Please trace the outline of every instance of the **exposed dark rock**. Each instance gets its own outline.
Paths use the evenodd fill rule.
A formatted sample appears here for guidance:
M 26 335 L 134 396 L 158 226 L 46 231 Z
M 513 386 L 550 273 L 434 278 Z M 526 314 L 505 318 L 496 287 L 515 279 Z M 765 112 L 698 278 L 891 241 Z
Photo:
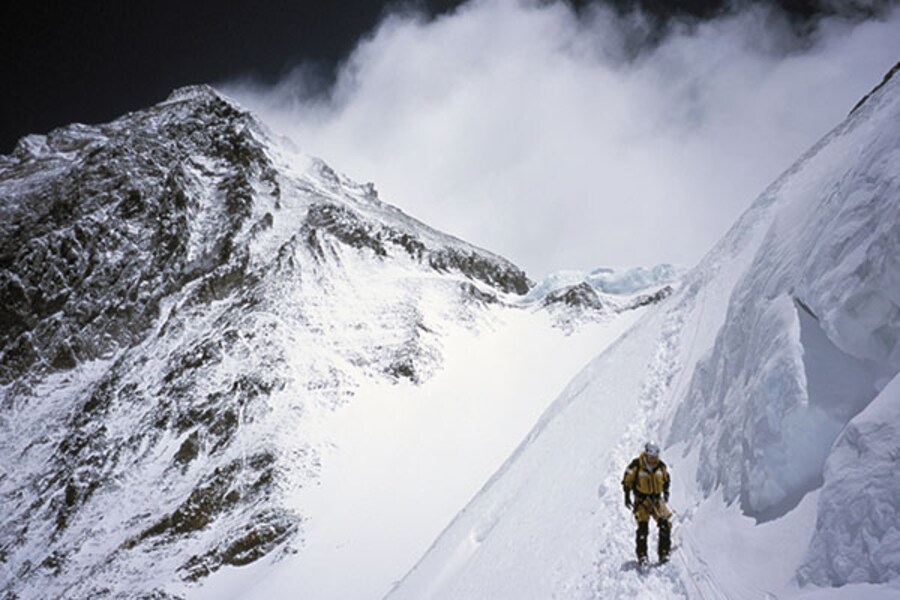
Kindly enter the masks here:
M 77 364 L 76 356 L 71 345 L 64 340 L 57 348 L 53 359 L 51 365 L 55 370 L 62 370 L 74 368 Z
M 573 307 L 602 311 L 607 309 L 597 293 L 592 286 L 585 282 L 564 288 L 547 294 L 543 301 L 543 306 L 550 306 L 556 304 L 562 304 Z
M 414 363 L 411 357 L 407 356 L 394 361 L 390 364 L 387 370 L 387 373 L 396 379 L 406 379 L 414 383 L 418 382 L 419 378 L 417 376 Z
M 674 293 L 674 289 L 670 286 L 667 285 L 652 294 L 646 294 L 638 296 L 628 307 L 630 309 L 638 308 L 644 306 L 657 303 L 672 295 Z
M 185 580 L 194 581 L 205 577 L 226 565 L 239 566 L 250 564 L 269 553 L 296 533 L 300 524 L 296 517 L 284 511 L 265 511 L 252 515 L 245 524 L 233 531 L 224 542 L 203 555 L 192 557 L 180 568 Z
M 378 229 L 360 219 L 358 215 L 348 208 L 331 204 L 317 204 L 310 207 L 304 226 L 308 228 L 311 236 L 318 232 L 324 232 L 334 237 L 343 243 L 355 248 L 369 248 L 378 256 L 386 256 L 387 254 Z
M 495 304 L 499 301 L 496 295 L 482 290 L 476 285 L 469 283 L 459 284 L 465 297 L 484 304 Z
M 219 271 L 196 299 L 210 301 L 230 292 L 241 268 L 223 267 L 232 257 L 236 237 L 251 214 L 254 177 L 268 184 L 273 195 L 280 194 L 275 170 L 251 130 L 252 117 L 212 94 L 188 101 L 189 115 L 161 120 L 157 111 L 132 114 L 113 124 L 95 128 L 76 126 L 59 130 L 47 137 L 47 145 L 60 151 L 73 152 L 72 168 L 60 170 L 17 199 L 13 221 L 0 227 L 0 383 L 6 383 L 27 367 L 62 369 L 139 342 L 159 315 L 159 301 L 196 278 Z M 218 240 L 208 245 L 209 255 L 188 261 L 191 241 L 191 223 L 200 207 L 192 190 L 214 185 L 222 192 L 226 209 Z M 5 168 L 9 177 L 32 172 L 40 159 L 22 149 Z M 194 156 L 210 156 L 221 165 L 216 173 L 190 166 Z M 63 323 L 52 316 L 59 313 L 72 317 L 79 327 L 62 333 Z M 63 340 L 81 348 L 80 354 L 59 350 Z M 22 333 L 33 332 L 32 352 L 26 352 Z
M 0 583 L 0 596 L 64 588 L 70 598 L 175 598 L 155 587 L 161 579 L 125 589 L 117 577 L 159 558 L 169 577 L 194 581 L 226 565 L 245 566 L 297 537 L 303 519 L 282 509 L 285 477 L 314 481 L 321 467 L 317 448 L 299 445 L 284 453 L 263 443 L 272 413 L 293 400 L 280 393 L 289 383 L 302 399 L 289 408 L 303 414 L 307 395 L 317 411 L 336 407 L 350 399 L 363 376 L 418 385 L 432 375 L 440 361 L 439 331 L 429 329 L 416 304 L 436 285 L 465 319 L 473 319 L 504 293 L 524 293 L 531 285 L 523 273 L 506 261 L 430 229 L 379 201 L 373 185 L 358 186 L 316 162 L 308 174 L 278 173 L 269 156 L 270 140 L 251 116 L 204 87 L 181 91 L 160 105 L 102 126 L 71 126 L 21 142 L 13 156 L 0 158 L 0 185 L 8 195 L 0 209 L 0 379 L 2 408 L 22 417 L 22 447 L 8 445 L 2 458 L 18 467 L 0 474 L 0 503 L 9 510 L 0 524 L 0 560 L 8 565 L 13 581 Z M 330 345 L 328 304 L 334 283 L 322 265 L 355 248 L 376 267 L 393 261 L 409 271 L 409 299 L 389 299 L 373 324 L 360 317 L 361 344 L 335 342 L 332 357 L 315 356 L 299 366 L 288 342 Z M 128 538 L 107 556 L 99 557 L 84 539 L 102 529 Z M 20 435 L 13 424 L 0 422 L 5 434 Z M 433 271 L 451 273 L 445 283 Z
M 487 257 L 475 252 L 449 248 L 444 248 L 432 253 L 429 257 L 429 263 L 432 268 L 441 271 L 455 269 L 469 276 L 499 289 L 507 293 L 514 293 L 520 295 L 527 293 L 532 284 L 523 271 L 504 261 Z
M 175 462 L 182 465 L 186 465 L 195 459 L 196 459 L 200 451 L 200 446 L 199 435 L 197 431 L 193 431 L 183 442 L 173 458 Z
M 177 509 L 141 533 L 140 540 L 167 535 L 187 534 L 204 528 L 223 512 L 233 507 L 240 501 L 253 499 L 268 489 L 273 482 L 275 458 L 270 452 L 260 452 L 245 459 L 237 460 L 217 469 L 201 483 Z
M 58 575 L 61 573 L 66 561 L 66 556 L 59 551 L 54 551 L 47 556 L 40 564 L 41 568 L 48 570 L 52 575 Z
M 177 596 L 161 590 L 155 590 L 149 593 L 142 593 L 134 597 L 134 600 L 185 600 L 184 596 Z M 126 600 L 120 596 L 117 596 L 117 600 Z M 127 600 L 132 600 L 130 597 Z
M 898 62 L 887 72 L 882 81 L 859 101 L 850 112 L 851 115 L 864 104 L 868 101 L 868 99 L 880 89 L 893 77 L 900 71 L 900 62 Z
M 420 240 L 409 234 L 387 226 L 366 221 L 349 208 L 330 204 L 316 204 L 310 208 L 304 227 L 307 244 L 316 256 L 325 256 L 316 232 L 325 232 L 344 244 L 357 248 L 368 248 L 381 258 L 388 255 L 388 244 L 405 251 L 414 260 L 427 263 L 431 268 L 442 272 L 457 271 L 507 293 L 526 294 L 532 284 L 524 272 L 507 262 L 472 250 L 450 247 L 430 249 Z

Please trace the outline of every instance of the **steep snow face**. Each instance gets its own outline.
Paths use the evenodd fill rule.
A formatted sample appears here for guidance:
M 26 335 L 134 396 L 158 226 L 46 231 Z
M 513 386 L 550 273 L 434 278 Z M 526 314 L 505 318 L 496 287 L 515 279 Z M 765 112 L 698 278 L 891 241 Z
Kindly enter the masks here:
M 895 474 L 900 436 L 900 378 L 895 377 L 863 412 L 852 420 L 836 442 L 827 461 L 824 477 L 826 482 L 820 494 L 819 509 L 819 522 L 805 561 L 798 573 L 800 582 L 826 586 L 865 582 L 880 583 L 896 581 L 900 575 L 900 529 L 897 525 L 900 489 L 900 475 Z
M 881 86 L 838 127 L 767 190 L 754 209 L 766 211 L 771 224 L 729 301 L 726 321 L 711 352 L 697 364 L 687 394 L 674 412 L 668 442 L 684 441 L 698 452 L 697 482 L 705 496 L 719 489 L 727 503 L 739 500 L 743 512 L 761 522 L 803 512 L 808 497 L 818 504 L 816 523 L 794 533 L 801 539 L 814 538 L 804 559 L 798 565 L 798 582 L 832 585 L 887 582 L 898 578 L 897 520 L 900 509 L 894 454 L 873 431 L 891 428 L 891 412 L 883 407 L 897 400 L 888 383 L 900 372 L 900 258 L 900 176 L 900 83 L 892 71 Z
M 361 385 L 348 405 L 318 420 L 317 429 L 331 433 L 333 447 L 323 454 L 323 473 L 316 485 L 297 490 L 289 501 L 307 514 L 302 551 L 269 564 L 263 561 L 249 569 L 232 569 L 212 578 L 199 593 L 185 593 L 188 598 L 219 600 L 226 598 L 288 598 L 302 590 L 308 597 L 326 600 L 381 598 L 416 561 L 456 513 L 471 498 L 511 452 L 570 377 L 601 347 L 613 341 L 641 311 L 628 312 L 604 323 L 589 324 L 567 337 L 544 314 L 512 309 L 499 314 L 490 331 L 443 337 L 443 367 L 422 385 Z
M 669 401 L 688 384 L 683 371 L 709 350 L 724 319 L 726 301 L 767 224 L 765 211 L 758 210 L 745 214 L 739 234 L 732 237 L 700 268 L 688 274 L 682 285 L 573 379 L 501 469 L 443 533 L 416 566 L 387 597 L 391 599 L 520 598 L 683 598 L 689 585 L 674 563 L 646 576 L 627 566 L 633 555 L 634 531 L 629 513 L 623 508 L 620 482 L 624 468 L 644 441 L 659 433 Z M 676 476 L 675 503 L 684 502 L 681 464 L 671 465 Z
M 699 364 L 686 399 L 675 415 L 669 440 L 701 443 L 700 481 L 705 491 L 721 486 L 728 502 L 740 498 L 745 513 L 761 519 L 776 518 L 795 506 L 805 493 L 822 485 L 823 467 L 837 436 L 900 370 L 900 202 L 900 146 L 896 124 L 900 109 L 900 81 L 893 79 L 767 192 L 761 202 L 770 204 L 775 218 L 753 261 L 731 298 L 726 323 L 710 356 Z
M 763 194 L 726 236 L 684 280 L 677 291 L 572 381 L 517 451 L 389 596 L 393 598 L 560 598 L 803 597 L 827 593 L 796 586 L 859 584 L 842 592 L 884 598 L 896 595 L 900 498 L 896 472 L 896 377 L 900 367 L 900 227 L 900 79 L 890 78 Z M 673 472 L 676 543 L 675 561 L 644 576 L 627 569 L 633 554 L 633 524 L 623 508 L 620 482 L 623 468 L 647 438 L 665 439 L 664 457 Z

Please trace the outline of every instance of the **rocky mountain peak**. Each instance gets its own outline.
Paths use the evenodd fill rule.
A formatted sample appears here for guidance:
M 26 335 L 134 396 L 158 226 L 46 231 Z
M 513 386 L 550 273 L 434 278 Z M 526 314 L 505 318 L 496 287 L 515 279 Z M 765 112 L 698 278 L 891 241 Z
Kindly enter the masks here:
M 285 493 L 316 478 L 320 465 L 316 449 L 299 431 L 307 431 L 303 414 L 333 410 L 349 400 L 363 381 L 420 384 L 441 365 L 441 331 L 449 322 L 477 328 L 488 305 L 526 292 L 532 284 L 522 271 L 504 259 L 435 230 L 381 201 L 371 184 L 360 185 L 271 136 L 254 116 L 205 85 L 179 89 L 163 102 L 100 126 L 73 125 L 23 139 L 11 155 L 0 158 L 0 383 L 0 456 L 18 469 L 0 473 L 0 499 L 9 509 L 0 528 L 0 563 L 14 566 L 15 582 L 0 584 L 0 591 L 21 597 L 156 593 L 150 579 L 124 575 L 151 556 L 168 580 L 196 581 L 224 566 L 252 563 L 297 535 L 304 517 L 281 503 Z M 99 560 L 87 548 L 95 530 L 115 528 Z M 131 497 L 126 489 L 153 490 L 154 494 Z
M 183 286 L 216 270 L 240 252 L 235 238 L 250 218 L 257 189 L 277 199 L 279 191 L 275 170 L 264 149 L 252 117 L 204 86 L 176 91 L 171 100 L 98 127 L 75 125 L 57 130 L 45 136 L 28 136 L 2 165 L 0 188 L 5 199 L 0 241 L 0 381 L 7 381 L 33 364 L 57 369 L 97 357 L 137 341 L 159 315 L 160 300 Z

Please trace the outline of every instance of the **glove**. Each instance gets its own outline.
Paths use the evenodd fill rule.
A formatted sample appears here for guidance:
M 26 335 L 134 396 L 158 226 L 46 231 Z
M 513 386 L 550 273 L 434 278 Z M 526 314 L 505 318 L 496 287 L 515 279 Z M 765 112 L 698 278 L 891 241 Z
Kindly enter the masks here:
M 626 489 L 625 494 L 625 506 L 630 509 L 633 507 L 632 502 L 630 494 Z

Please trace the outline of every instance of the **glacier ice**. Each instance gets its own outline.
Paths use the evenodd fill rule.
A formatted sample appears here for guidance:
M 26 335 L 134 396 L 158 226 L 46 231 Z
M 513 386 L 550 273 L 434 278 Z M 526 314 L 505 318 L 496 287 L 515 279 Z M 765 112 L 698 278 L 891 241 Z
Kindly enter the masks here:
M 825 466 L 825 485 L 820 496 L 819 519 L 807 556 L 798 573 L 800 582 L 821 585 L 843 585 L 862 582 L 883 583 L 900 578 L 900 472 L 896 469 L 900 456 L 900 377 L 895 377 L 863 412 L 853 419 L 837 440 Z
M 575 270 L 560 271 L 548 275 L 533 287 L 526 296 L 526 300 L 534 301 L 542 299 L 552 292 L 586 283 L 599 293 L 626 296 L 652 289 L 658 289 L 679 279 L 684 270 L 666 263 L 652 267 L 634 267 L 624 268 L 600 267 L 588 273 Z

